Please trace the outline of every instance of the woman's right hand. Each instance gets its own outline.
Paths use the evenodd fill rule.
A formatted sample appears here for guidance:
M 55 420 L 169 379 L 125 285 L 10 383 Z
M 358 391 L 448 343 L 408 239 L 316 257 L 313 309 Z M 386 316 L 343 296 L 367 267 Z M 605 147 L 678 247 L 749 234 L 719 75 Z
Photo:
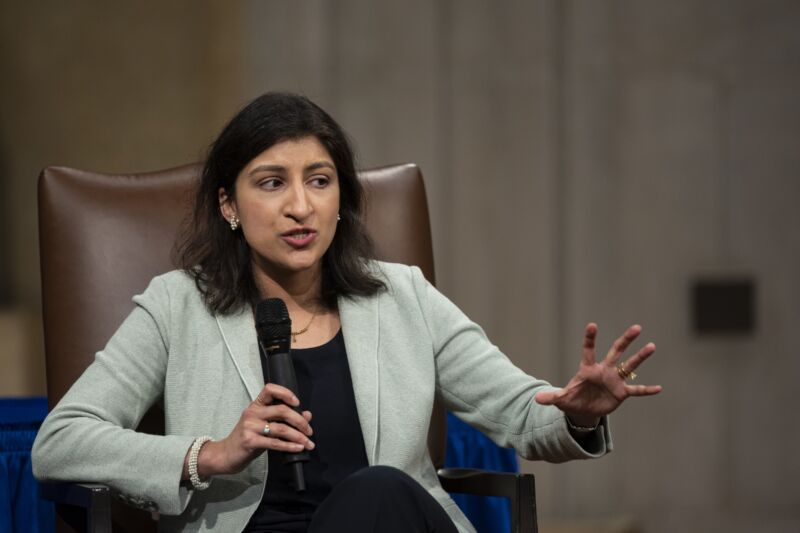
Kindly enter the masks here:
M 309 438 L 313 433 L 310 423 L 312 416 L 309 411 L 298 413 L 289 406 L 299 406 L 299 399 L 288 389 L 279 385 L 268 383 L 242 413 L 237 424 L 227 437 L 219 441 L 210 441 L 203 446 L 198 457 L 198 474 L 203 477 L 221 474 L 233 474 L 241 471 L 265 450 L 273 450 L 285 452 L 299 452 L 304 449 L 311 450 L 316 446 Z M 283 404 L 271 405 L 275 400 L 281 400 Z M 264 428 L 268 425 L 269 429 L 268 436 L 264 434 Z

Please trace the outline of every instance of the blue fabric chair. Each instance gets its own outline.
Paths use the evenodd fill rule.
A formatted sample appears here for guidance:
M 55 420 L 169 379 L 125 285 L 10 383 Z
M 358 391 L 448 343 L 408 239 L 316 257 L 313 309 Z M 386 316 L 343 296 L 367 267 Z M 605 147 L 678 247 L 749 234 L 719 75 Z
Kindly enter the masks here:
M 33 476 L 31 465 L 31 448 L 38 429 L 47 413 L 47 398 L 0 398 L 0 532 L 50 533 L 54 531 L 54 505 L 39 498 L 39 486 Z
M 514 450 L 500 448 L 484 435 L 459 419 L 451 413 L 447 414 L 447 446 L 445 468 L 476 468 L 485 470 L 518 473 L 518 464 Z M 480 496 L 465 494 L 451 494 L 452 497 L 480 533 L 489 533 L 506 532 L 511 530 L 511 504 L 507 498 L 494 496 Z

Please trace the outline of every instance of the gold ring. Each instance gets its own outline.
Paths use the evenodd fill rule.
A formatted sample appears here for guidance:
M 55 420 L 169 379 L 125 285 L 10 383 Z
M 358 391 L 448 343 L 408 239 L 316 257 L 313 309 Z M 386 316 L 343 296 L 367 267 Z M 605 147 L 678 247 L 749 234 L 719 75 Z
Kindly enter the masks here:
M 617 363 L 617 369 L 618 373 L 623 380 L 629 379 L 632 381 L 636 379 L 637 375 L 633 372 L 629 371 L 625 368 L 624 363 Z
M 270 432 L 270 429 L 269 424 L 265 424 L 264 428 L 262 429 L 262 433 L 264 436 L 268 436 Z

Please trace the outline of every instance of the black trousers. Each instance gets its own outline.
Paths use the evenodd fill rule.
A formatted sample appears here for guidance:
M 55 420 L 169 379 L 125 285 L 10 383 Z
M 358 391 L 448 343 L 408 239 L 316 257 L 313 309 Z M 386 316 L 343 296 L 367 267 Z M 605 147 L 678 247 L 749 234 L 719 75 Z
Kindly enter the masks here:
M 457 533 L 456 527 L 439 503 L 418 483 L 404 472 L 390 466 L 372 466 L 358 471 L 339 483 L 316 510 L 308 530 L 309 533 L 336 533 L 340 532 L 359 533 Z

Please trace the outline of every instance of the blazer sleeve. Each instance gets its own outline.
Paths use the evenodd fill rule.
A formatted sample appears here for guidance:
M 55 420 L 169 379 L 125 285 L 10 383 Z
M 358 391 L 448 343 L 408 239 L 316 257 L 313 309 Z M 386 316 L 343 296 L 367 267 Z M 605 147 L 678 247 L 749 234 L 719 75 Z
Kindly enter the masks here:
M 463 420 L 481 431 L 502 447 L 513 447 L 523 458 L 553 462 L 600 457 L 612 450 L 612 446 L 607 417 L 602 419 L 598 429 L 578 443 L 569 431 L 565 414 L 554 406 L 544 406 L 535 402 L 534 396 L 537 392 L 554 388 L 547 382 L 528 375 L 518 368 L 494 345 L 489 341 L 483 330 L 426 280 L 418 267 L 411 267 L 411 275 L 414 287 L 433 345 L 437 378 L 437 390 L 447 409 Z
M 135 430 L 146 411 L 162 397 L 169 351 L 169 323 L 170 317 L 169 294 L 163 280 L 156 277 L 142 295 L 134 297 L 135 307 L 104 348 L 44 421 L 34 443 L 32 454 L 33 472 L 42 481 L 75 481 L 104 483 L 121 492 L 124 499 L 141 507 L 167 514 L 180 514 L 188 503 L 191 492 L 180 485 L 185 456 L 195 437 L 179 435 L 162 436 L 140 433 Z

